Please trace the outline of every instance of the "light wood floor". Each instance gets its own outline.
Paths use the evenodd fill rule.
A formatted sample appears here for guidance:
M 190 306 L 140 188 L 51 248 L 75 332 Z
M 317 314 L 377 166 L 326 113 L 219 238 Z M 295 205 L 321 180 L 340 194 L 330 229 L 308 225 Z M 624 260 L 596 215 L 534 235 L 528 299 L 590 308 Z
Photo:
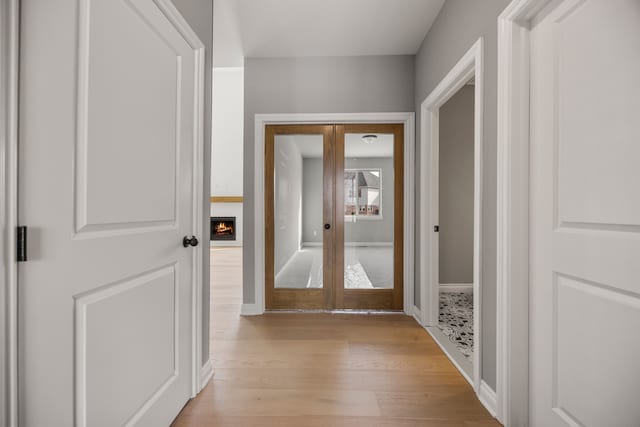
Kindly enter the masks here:
M 174 427 L 236 426 L 241 427 L 270 426 L 320 427 L 363 426 L 500 426 L 479 403 L 470 387 L 426 332 L 412 318 L 402 315 L 378 315 L 278 313 L 254 317 L 241 317 L 241 248 L 213 249 L 211 254 L 212 290 L 211 350 L 215 368 L 214 378 L 199 395 L 188 404 L 174 423 Z

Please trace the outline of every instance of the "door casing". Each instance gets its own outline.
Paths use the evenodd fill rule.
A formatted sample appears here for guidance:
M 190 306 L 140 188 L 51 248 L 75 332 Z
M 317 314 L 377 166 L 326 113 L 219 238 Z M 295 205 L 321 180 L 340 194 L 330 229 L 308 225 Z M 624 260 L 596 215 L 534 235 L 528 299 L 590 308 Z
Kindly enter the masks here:
M 403 305 L 404 312 L 409 315 L 414 315 L 417 309 L 414 304 L 414 219 L 415 169 L 414 165 L 415 151 L 414 141 L 415 137 L 415 115 L 412 111 L 404 113 L 347 113 L 325 114 L 255 114 L 255 143 L 254 150 L 255 167 L 254 190 L 255 239 L 254 243 L 255 265 L 254 287 L 255 303 L 243 303 L 241 311 L 242 315 L 262 315 L 265 310 L 265 183 L 265 136 L 266 126 L 272 124 L 319 124 L 330 123 L 339 124 L 356 123 L 369 124 L 400 123 L 404 125 L 404 196 L 403 217 L 404 221 L 403 240 L 403 250 L 404 254 L 403 267 L 404 296 Z
M 423 284 L 421 291 L 422 324 L 426 327 L 437 327 L 439 314 L 438 235 L 432 228 L 438 224 L 439 158 L 439 108 L 473 77 L 475 79 L 474 88 L 474 199 L 473 288 L 473 323 L 474 335 L 473 378 L 468 378 L 462 369 L 458 369 L 472 385 L 479 396 L 481 391 L 482 317 L 482 231 L 482 195 L 483 111 L 484 98 L 483 85 L 483 38 L 479 38 L 422 103 L 421 108 L 421 169 L 421 186 L 422 190 L 420 226 L 421 242 L 421 276 Z
M 530 51 L 529 34 L 533 17 L 555 0 L 513 0 L 498 18 L 498 49 L 497 204 L 497 321 L 496 414 L 498 419 L 505 427 L 527 425 L 529 420 L 529 237 L 529 73 Z

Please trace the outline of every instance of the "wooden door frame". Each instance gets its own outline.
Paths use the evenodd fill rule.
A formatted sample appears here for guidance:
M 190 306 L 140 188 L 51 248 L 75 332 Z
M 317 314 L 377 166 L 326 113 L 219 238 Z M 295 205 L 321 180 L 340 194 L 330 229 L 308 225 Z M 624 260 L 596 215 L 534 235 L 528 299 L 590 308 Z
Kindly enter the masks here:
M 482 196 L 483 114 L 483 39 L 479 38 L 422 103 L 421 108 L 421 144 L 424 148 L 421 153 L 421 187 L 424 195 L 421 199 L 421 275 L 423 282 L 421 293 L 422 323 L 431 334 L 430 328 L 437 328 L 439 315 L 438 236 L 433 230 L 434 225 L 438 225 L 439 207 L 439 109 L 473 77 L 475 81 L 474 92 L 474 216 L 473 269 L 473 323 L 474 337 L 473 376 L 469 379 L 443 346 L 443 350 L 461 373 L 471 384 L 478 395 L 485 401 L 493 399 L 481 396 L 481 390 L 485 393 L 489 390 L 488 386 L 481 387 L 482 320 Z M 438 342 L 438 336 L 433 334 L 434 339 Z M 489 403 L 484 406 L 496 406 Z
M 414 304 L 414 221 L 415 167 L 414 163 L 415 155 L 415 113 L 411 112 L 402 113 L 340 113 L 330 114 L 256 114 L 254 121 L 255 127 L 254 152 L 255 166 L 254 189 L 255 240 L 254 253 L 254 291 L 255 298 L 253 303 L 242 303 L 241 315 L 259 315 L 265 312 L 265 257 L 264 176 L 265 130 L 267 124 L 318 124 L 331 123 L 336 124 L 359 123 L 363 124 L 400 123 L 404 125 L 404 209 L 403 216 L 404 220 L 403 241 L 404 261 L 403 270 L 404 296 L 403 309 L 406 314 L 413 315 L 417 309 Z
M 3 370 L 0 377 L 5 380 L 0 387 L 0 423 L 9 427 L 19 426 L 18 359 L 18 277 L 16 257 L 16 239 L 15 230 L 18 225 L 18 166 L 19 58 L 19 41 L 20 33 L 19 0 L 8 0 L 0 4 L 0 25 L 7 37 L 3 38 L 0 47 L 0 91 L 3 95 L 0 102 L 0 198 L 5 209 L 0 214 L 0 221 L 5 238 L 0 246 L 0 256 L 5 264 L 0 263 L 0 306 L 3 317 L 0 321 L 0 365 Z M 208 162 L 205 166 L 204 151 L 204 111 L 205 47 L 196 34 L 170 0 L 156 0 L 157 5 L 180 33 L 193 50 L 195 57 L 194 110 L 194 122 L 195 138 L 193 160 L 194 164 L 192 198 L 194 204 L 193 225 L 193 234 L 207 240 L 209 236 L 203 236 L 204 226 L 203 217 L 205 202 L 211 196 L 204 193 L 205 167 L 211 168 Z M 213 375 L 213 368 L 211 360 L 204 361 L 202 355 L 203 338 L 203 264 L 205 245 L 201 245 L 193 249 L 192 275 L 191 328 L 191 365 L 190 380 L 192 397 L 199 393 Z
M 0 4 L 0 27 L 5 35 L 0 46 L 0 108 L 0 199 L 3 210 L 0 214 L 0 221 L 2 226 L 3 242 L 0 246 L 0 273 L 1 277 L 0 300 L 0 343 L 0 385 L 0 424 L 12 427 L 17 427 L 18 403 L 18 320 L 16 242 L 15 230 L 18 224 L 17 189 L 18 165 L 17 161 L 18 145 L 18 77 L 19 51 L 19 0 L 8 0 Z
M 496 411 L 497 417 L 506 427 L 527 425 L 529 420 L 529 252 L 529 141 L 530 29 L 533 18 L 555 0 L 513 0 L 498 18 L 498 91 L 497 112 L 498 116 L 497 143 L 497 367 Z
M 335 136 L 334 125 L 324 124 L 297 124 L 293 125 L 267 125 L 265 133 L 265 200 L 264 206 L 265 230 L 265 306 L 271 309 L 328 309 L 332 307 L 335 296 L 333 286 L 325 286 L 333 282 L 332 277 L 334 273 L 333 249 L 335 245 L 336 223 L 334 212 L 335 197 L 334 192 L 335 168 Z M 323 230 L 322 238 L 323 242 L 323 287 L 319 289 L 307 289 L 275 288 L 275 278 L 276 274 L 274 262 L 275 254 L 273 249 L 275 245 L 275 181 L 275 135 L 307 135 L 322 135 L 323 139 L 323 223 L 335 225 L 328 230 Z

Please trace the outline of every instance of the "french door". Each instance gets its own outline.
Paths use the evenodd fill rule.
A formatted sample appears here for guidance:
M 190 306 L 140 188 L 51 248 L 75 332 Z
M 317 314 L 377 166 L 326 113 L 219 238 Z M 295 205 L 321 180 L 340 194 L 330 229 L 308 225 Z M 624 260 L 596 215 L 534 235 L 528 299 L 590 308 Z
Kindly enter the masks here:
M 403 160 L 404 129 L 402 124 L 329 124 L 325 125 L 268 125 L 265 134 L 265 281 L 266 309 L 356 309 L 401 310 L 403 302 Z

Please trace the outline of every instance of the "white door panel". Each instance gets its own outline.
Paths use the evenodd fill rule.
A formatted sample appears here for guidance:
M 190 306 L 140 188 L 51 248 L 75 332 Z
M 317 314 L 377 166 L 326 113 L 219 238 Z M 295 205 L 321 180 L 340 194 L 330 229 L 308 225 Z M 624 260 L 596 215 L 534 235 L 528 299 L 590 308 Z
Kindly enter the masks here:
M 640 3 L 636 0 L 596 1 L 567 0 L 555 2 L 531 30 L 531 118 L 530 265 L 531 425 L 544 427 L 565 426 L 597 426 L 637 427 L 640 423 L 640 406 L 636 403 L 640 382 L 637 365 L 640 355 L 640 200 L 637 193 L 640 186 L 640 126 L 640 85 L 636 82 L 640 71 Z
M 181 239 L 194 233 L 194 162 L 197 144 L 198 52 L 183 36 L 173 17 L 175 11 L 169 1 L 123 0 L 22 1 L 21 20 L 21 69 L 19 215 L 21 224 L 29 226 L 29 261 L 19 267 L 20 403 L 21 426 L 167 426 L 192 394 L 192 296 L 195 248 L 183 248 Z

